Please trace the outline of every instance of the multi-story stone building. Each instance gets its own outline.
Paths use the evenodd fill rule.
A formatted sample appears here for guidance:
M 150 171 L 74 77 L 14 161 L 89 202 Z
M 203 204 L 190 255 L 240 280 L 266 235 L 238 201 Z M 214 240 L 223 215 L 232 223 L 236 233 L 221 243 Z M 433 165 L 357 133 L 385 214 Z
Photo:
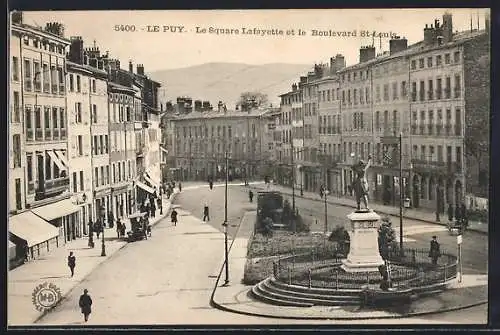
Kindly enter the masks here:
M 9 218 L 9 228 L 11 238 L 21 251 L 24 243 L 30 247 L 31 255 L 35 257 L 68 240 L 74 238 L 77 233 L 76 223 L 79 207 L 71 203 L 69 191 L 68 134 L 67 111 L 66 107 L 65 58 L 66 50 L 70 43 L 64 36 L 63 26 L 58 23 L 48 23 L 44 29 L 35 28 L 22 23 L 22 15 L 17 15 L 13 20 L 11 28 L 11 80 L 13 84 L 11 92 L 12 110 L 10 145 L 12 149 L 9 163 L 11 176 L 9 184 L 11 210 L 15 210 L 17 214 Z
M 101 165 L 104 170 L 109 169 L 109 151 L 107 91 L 107 74 L 104 68 L 104 62 L 99 57 L 99 49 L 95 47 L 84 49 L 82 37 L 72 37 L 67 63 L 68 77 L 68 97 L 67 102 L 69 119 L 68 119 L 70 163 L 70 187 L 75 200 L 82 206 L 80 229 L 84 234 L 88 234 L 88 223 L 91 218 L 94 222 L 100 214 L 95 203 L 95 196 L 100 199 L 105 188 L 109 193 L 109 183 L 101 184 L 101 179 L 95 179 L 95 171 L 100 171 Z M 102 176 L 97 172 L 98 177 Z
M 269 144 L 272 140 L 272 131 L 269 127 L 269 123 L 273 121 L 269 110 L 254 110 L 247 112 L 226 111 L 220 103 L 218 111 L 212 111 L 200 113 L 194 112 L 171 119 L 174 135 L 173 150 L 169 151 L 169 156 L 175 157 L 175 168 L 180 169 L 181 180 L 206 180 L 210 178 L 223 178 L 225 171 L 225 160 L 224 155 L 227 151 L 230 157 L 230 162 L 228 171 L 231 178 L 252 178 L 263 173 L 261 169 L 268 165 L 264 162 L 269 162 Z
M 277 158 L 276 163 L 277 167 L 276 170 L 275 179 L 279 184 L 291 186 L 293 173 L 295 173 L 292 168 L 293 161 L 292 160 L 292 131 L 294 127 L 292 124 L 292 111 L 301 110 L 302 93 L 297 89 L 297 84 L 292 84 L 292 91 L 286 93 L 280 96 L 281 100 L 280 105 L 280 113 L 278 121 L 276 123 L 276 130 L 274 136 L 276 154 Z M 301 121 L 295 124 L 297 128 L 302 129 L 302 124 Z M 302 142 L 299 141 L 298 145 L 302 148 Z
M 330 76 L 316 72 L 300 79 L 298 90 L 303 93 L 304 125 L 309 122 L 314 125 L 314 106 L 319 102 L 319 139 L 322 156 L 336 155 L 338 164 L 327 164 L 341 169 L 340 185 L 337 176 L 332 178 L 331 171 L 326 175 L 314 171 L 318 162 L 325 161 L 324 157 L 314 158 L 315 143 L 305 126 L 303 148 L 295 149 L 298 174 L 294 181 L 299 182 L 303 173 L 306 189 L 318 190 L 319 185 L 326 184 L 330 190 L 346 195 L 353 195 L 349 187 L 353 179 L 351 165 L 360 159 L 366 160 L 371 153 L 373 160 L 369 175 L 371 199 L 386 204 L 399 205 L 400 195 L 411 200 L 412 206 L 436 210 L 438 203 L 441 212 L 448 203 L 454 205 L 464 202 L 466 189 L 487 198 L 487 150 L 489 143 L 485 132 L 481 132 L 480 124 L 488 126 L 489 76 L 489 20 L 486 21 L 486 29 L 479 31 L 453 32 L 452 17 L 446 13 L 441 26 L 438 20 L 424 28 L 424 40 L 409 46 L 406 39 L 397 37 L 390 40 L 390 51 L 376 55 L 374 46 L 361 47 L 359 64 L 333 69 L 335 62 L 330 64 Z M 287 99 L 289 93 L 282 97 L 282 113 L 288 113 Z M 329 127 L 337 130 L 338 135 L 327 137 Z M 399 155 L 404 175 L 399 181 Z M 328 94 L 334 99 L 340 103 L 328 104 Z M 307 153 L 300 162 L 299 150 Z M 293 147 L 300 147 L 300 141 L 296 140 Z M 473 59 L 481 59 L 477 65 Z M 299 172 L 304 163 L 306 168 Z
M 341 128 L 342 123 L 341 118 L 341 102 L 339 97 L 340 87 L 337 72 L 345 67 L 345 61 L 343 56 L 339 54 L 330 59 L 330 67 L 322 78 L 318 80 L 318 111 L 319 123 L 318 128 L 320 147 L 319 160 L 322 165 L 322 179 L 327 189 L 331 191 L 334 195 L 342 194 L 342 181 L 341 170 L 338 164 L 341 160 L 342 133 Z

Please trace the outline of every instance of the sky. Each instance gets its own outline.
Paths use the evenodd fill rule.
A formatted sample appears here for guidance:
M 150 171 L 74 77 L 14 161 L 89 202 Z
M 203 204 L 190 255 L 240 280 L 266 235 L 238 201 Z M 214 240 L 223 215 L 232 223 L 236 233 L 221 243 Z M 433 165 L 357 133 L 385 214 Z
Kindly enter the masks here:
M 474 28 L 484 29 L 485 13 L 489 13 L 489 9 L 360 9 L 262 10 L 224 10 L 202 11 L 188 10 L 152 11 L 63 11 L 24 12 L 24 23 L 43 26 L 48 22 L 56 21 L 65 24 L 65 37 L 82 36 L 86 47 L 92 47 L 94 40 L 102 52 L 108 51 L 111 57 L 119 59 L 124 68 L 131 59 L 134 64 L 143 63 L 147 73 L 159 70 L 187 67 L 210 62 L 227 62 L 253 64 L 284 63 L 306 64 L 327 63 L 331 57 L 339 53 L 344 55 L 348 66 L 358 62 L 360 46 L 374 44 L 378 52 L 388 51 L 390 34 L 394 34 L 407 38 L 409 45 L 422 40 L 424 24 L 434 24 L 434 19 L 442 20 L 442 15 L 446 10 L 453 15 L 453 31 L 469 30 L 472 18 Z M 258 35 L 245 33 L 254 29 L 282 31 L 282 35 Z M 313 30 L 337 33 L 350 32 L 352 36 L 313 36 Z M 217 34 L 209 28 L 233 30 L 231 34 Z M 372 38 L 373 32 L 384 34 L 382 38 Z M 361 36 L 368 31 L 369 37 Z M 153 26 L 159 26 L 156 33 Z M 299 34 L 299 28 L 306 35 Z

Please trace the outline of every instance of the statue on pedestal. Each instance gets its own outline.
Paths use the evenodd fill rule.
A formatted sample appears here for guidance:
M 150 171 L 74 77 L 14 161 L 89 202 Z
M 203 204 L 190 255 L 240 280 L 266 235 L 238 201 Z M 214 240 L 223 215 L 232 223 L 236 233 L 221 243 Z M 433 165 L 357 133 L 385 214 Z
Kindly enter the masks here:
M 362 160 L 352 166 L 352 170 L 355 172 L 355 177 L 351 185 L 351 186 L 354 191 L 356 196 L 357 206 L 357 210 L 361 210 L 360 204 L 363 199 L 364 209 L 368 210 L 368 199 L 369 185 L 366 176 L 366 172 L 371 164 L 371 154 L 368 157 L 368 162 L 366 163 Z

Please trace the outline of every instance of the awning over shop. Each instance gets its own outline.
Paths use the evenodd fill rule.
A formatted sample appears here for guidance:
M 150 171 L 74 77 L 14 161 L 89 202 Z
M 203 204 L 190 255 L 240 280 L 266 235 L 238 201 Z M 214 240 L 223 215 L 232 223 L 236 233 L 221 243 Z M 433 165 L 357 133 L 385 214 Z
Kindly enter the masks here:
M 146 174 L 144 174 L 144 179 L 154 187 L 158 187 L 157 183 L 156 183 Z
M 68 160 L 62 151 L 58 150 L 55 150 L 55 152 L 56 154 L 63 163 L 65 166 L 69 166 L 69 164 Z
M 16 255 L 16 245 L 12 242 L 9 239 L 8 244 L 9 259 L 15 259 Z
M 9 220 L 9 231 L 16 236 L 27 241 L 29 247 L 39 244 L 58 236 L 59 234 L 59 229 L 36 215 L 29 211 L 10 217 Z
M 154 192 L 154 189 L 143 183 L 139 181 L 138 182 L 137 180 L 136 185 L 145 191 L 151 194 L 155 193 Z
M 79 211 L 81 207 L 76 205 L 72 203 L 70 199 L 66 199 L 55 203 L 36 208 L 32 210 L 34 213 L 48 221 L 58 218 L 66 216 Z
M 60 170 L 65 170 L 66 168 L 66 167 L 60 159 L 55 153 L 55 152 L 49 150 L 47 152 L 49 156 L 52 160 L 57 166 Z
M 153 183 L 157 185 L 157 186 L 161 184 L 161 178 L 159 178 L 159 175 L 155 173 L 150 169 L 146 170 L 146 172 L 148 176 L 153 182 Z M 159 169 L 157 172 L 159 173 Z

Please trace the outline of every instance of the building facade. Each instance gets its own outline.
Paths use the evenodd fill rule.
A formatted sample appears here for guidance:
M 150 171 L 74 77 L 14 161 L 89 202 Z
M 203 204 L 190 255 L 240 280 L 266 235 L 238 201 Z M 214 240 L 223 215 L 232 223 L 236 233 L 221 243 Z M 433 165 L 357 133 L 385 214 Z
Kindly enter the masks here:
M 68 154 L 68 123 L 66 103 L 66 63 L 65 56 L 69 42 L 64 36 L 63 25 L 54 22 L 48 23 L 44 29 L 35 28 L 22 23 L 22 16 L 15 17 L 11 26 L 11 77 L 12 87 L 10 96 L 12 103 L 9 143 L 12 149 L 9 162 L 11 175 L 9 187 L 11 216 L 9 218 L 9 228 L 11 239 L 16 244 L 18 251 L 22 250 L 24 243 L 28 246 L 32 257 L 36 257 L 65 242 L 74 239 L 79 234 L 77 226 L 79 207 L 73 204 L 70 198 L 69 163 Z
M 273 136 L 269 124 L 274 122 L 269 110 L 255 110 L 248 112 L 227 111 L 220 108 L 217 112 L 213 111 L 200 113 L 194 112 L 171 119 L 174 135 L 172 152 L 169 149 L 169 156 L 175 157 L 175 168 L 179 169 L 179 177 L 183 180 L 194 180 L 223 179 L 225 175 L 225 152 L 228 152 L 229 158 L 228 172 L 231 178 L 253 178 L 264 175 L 263 170 L 267 170 L 270 155 L 268 149 Z
M 303 109 L 303 114 L 295 121 L 296 110 L 288 104 L 291 92 L 282 96 L 281 113 L 286 116 L 291 111 L 294 136 L 293 147 L 296 174 L 294 180 L 307 190 L 318 191 L 321 185 L 326 185 L 331 192 L 349 197 L 353 195 L 350 186 L 354 178 L 351 165 L 372 155 L 372 166 L 369 171 L 370 199 L 388 205 L 398 205 L 401 194 L 410 200 L 412 207 L 443 211 L 446 206 L 464 203 L 466 189 L 485 197 L 487 161 L 485 148 L 489 148 L 488 140 L 479 131 L 478 123 L 488 124 L 489 79 L 489 21 L 485 22 L 488 29 L 454 33 L 451 14 L 444 13 L 441 25 L 438 20 L 424 28 L 424 40 L 409 46 L 407 40 L 396 36 L 390 40 L 390 51 L 377 55 L 373 46 L 360 47 L 359 64 L 347 67 L 341 54 L 331 59 L 329 69 L 315 65 L 315 71 L 303 76 L 293 88 L 302 94 L 302 104 L 294 107 Z M 399 180 L 400 156 L 403 171 L 402 180 Z M 479 66 L 473 63 L 473 59 L 481 59 Z

